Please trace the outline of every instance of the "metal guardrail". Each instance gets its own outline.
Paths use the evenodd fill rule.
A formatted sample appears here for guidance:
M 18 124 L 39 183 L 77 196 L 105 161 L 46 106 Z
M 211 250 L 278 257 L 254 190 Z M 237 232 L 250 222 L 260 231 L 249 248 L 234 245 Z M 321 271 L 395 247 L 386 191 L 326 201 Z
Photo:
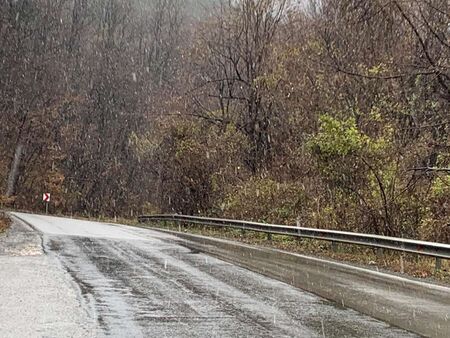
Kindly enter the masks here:
M 147 223 L 156 221 L 173 222 L 178 222 L 181 230 L 181 223 L 188 223 L 253 231 L 267 233 L 270 240 L 272 234 L 293 236 L 303 238 L 308 238 L 329 241 L 333 243 L 342 243 L 366 246 L 381 249 L 386 249 L 409 253 L 424 255 L 436 258 L 436 269 L 439 270 L 441 266 L 441 258 L 450 259 L 450 245 L 446 244 L 377 235 L 358 233 L 341 231 L 290 226 L 269 224 L 237 220 L 215 218 L 191 216 L 172 214 L 170 215 L 159 215 L 139 216 L 137 220 L 141 223 Z

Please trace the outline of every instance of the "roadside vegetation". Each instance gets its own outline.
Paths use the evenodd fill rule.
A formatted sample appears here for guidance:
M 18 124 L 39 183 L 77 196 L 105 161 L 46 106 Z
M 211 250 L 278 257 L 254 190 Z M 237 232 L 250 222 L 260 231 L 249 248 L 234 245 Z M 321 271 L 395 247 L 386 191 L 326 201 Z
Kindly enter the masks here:
M 376 1 L 334 0 L 291 2 L 287 0 L 192 1 L 174 0 L 73 0 L 31 1 L 20 0 L 0 2 L 0 181 L 2 207 L 43 211 L 42 193 L 51 192 L 50 212 L 88 217 L 133 218 L 139 214 L 158 212 L 208 215 L 310 227 L 337 229 L 450 243 L 450 57 L 449 4 L 447 0 Z M 300 244 L 278 239 L 276 245 L 301 248 Z
M 4 233 L 6 231 L 10 224 L 10 219 L 2 212 L 0 212 L 0 234 Z

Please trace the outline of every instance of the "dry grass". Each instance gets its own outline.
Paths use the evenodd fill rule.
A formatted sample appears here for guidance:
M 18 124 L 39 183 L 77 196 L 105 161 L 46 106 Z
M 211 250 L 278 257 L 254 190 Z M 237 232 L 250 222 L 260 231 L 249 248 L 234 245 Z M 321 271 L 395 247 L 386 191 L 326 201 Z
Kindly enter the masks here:
M 441 270 L 435 271 L 435 258 L 429 257 L 402 253 L 389 250 L 377 250 L 370 248 L 345 244 L 339 244 L 333 247 L 331 243 L 324 241 L 308 239 L 297 239 L 289 236 L 277 235 L 273 235 L 271 240 L 268 239 L 266 234 L 249 231 L 243 232 L 241 230 L 227 229 L 222 229 L 193 225 L 183 226 L 183 231 L 196 234 L 233 240 L 249 244 L 279 249 L 291 252 L 335 260 L 341 262 L 347 262 L 356 265 L 382 271 L 388 271 L 428 280 L 439 283 L 450 284 L 450 261 L 446 260 L 442 260 L 441 265 Z M 178 231 L 178 226 L 168 223 L 166 225 L 160 224 L 153 225 L 163 228 Z
M 10 219 L 2 212 L 0 212 L 0 233 L 1 233 L 5 232 L 8 227 L 9 227 L 10 223 Z

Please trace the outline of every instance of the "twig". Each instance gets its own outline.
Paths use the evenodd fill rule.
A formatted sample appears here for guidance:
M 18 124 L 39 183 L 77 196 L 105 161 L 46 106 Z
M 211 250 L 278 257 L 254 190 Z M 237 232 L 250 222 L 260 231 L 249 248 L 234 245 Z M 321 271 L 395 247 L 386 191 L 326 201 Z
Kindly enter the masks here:
M 445 168 L 427 167 L 419 167 L 415 168 L 407 169 L 410 171 L 424 171 L 429 172 L 427 171 L 440 172 L 448 172 L 450 175 L 450 168 Z

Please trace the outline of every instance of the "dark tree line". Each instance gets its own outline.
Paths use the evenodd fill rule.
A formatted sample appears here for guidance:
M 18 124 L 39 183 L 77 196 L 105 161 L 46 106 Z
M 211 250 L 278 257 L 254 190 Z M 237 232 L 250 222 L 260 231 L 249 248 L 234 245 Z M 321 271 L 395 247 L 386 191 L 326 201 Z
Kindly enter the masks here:
M 292 1 L 286 0 L 192 1 L 170 0 L 10 0 L 0 3 L 0 181 L 2 185 L 2 203 L 20 208 L 41 209 L 41 192 L 52 192 L 55 211 L 113 216 L 155 211 L 212 214 L 268 221 L 293 223 L 449 241 L 450 146 L 448 137 L 450 120 L 450 12 L 448 0 L 324 0 Z

